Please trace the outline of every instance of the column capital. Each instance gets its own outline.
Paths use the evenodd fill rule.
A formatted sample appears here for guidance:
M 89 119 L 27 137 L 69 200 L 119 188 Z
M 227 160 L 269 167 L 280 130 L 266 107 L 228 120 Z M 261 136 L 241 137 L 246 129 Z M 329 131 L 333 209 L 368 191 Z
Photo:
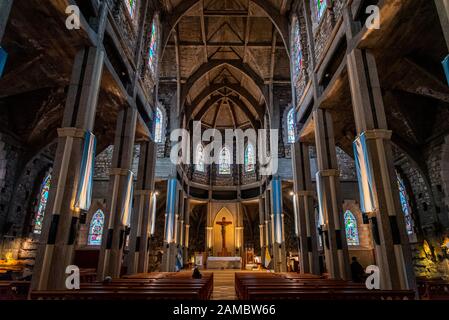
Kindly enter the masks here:
M 110 175 L 120 175 L 125 176 L 129 174 L 130 170 L 121 168 L 111 168 Z
M 391 130 L 381 129 L 374 129 L 372 130 L 367 130 L 361 133 L 360 136 L 363 135 L 364 135 L 367 140 L 380 139 L 387 140 L 391 140 L 392 132 Z
M 146 195 L 150 196 L 152 195 L 154 191 L 152 190 L 135 190 L 134 193 L 134 195 Z
M 308 190 L 304 190 L 302 191 L 298 191 L 297 194 L 298 196 L 307 197 L 314 197 L 316 196 L 316 192 L 314 191 Z
M 65 137 L 80 138 L 84 138 L 86 131 L 87 130 L 83 129 L 72 127 L 67 127 L 63 128 L 58 128 L 57 130 L 59 138 L 60 137 Z
M 325 170 L 319 170 L 318 172 L 319 176 L 324 177 L 335 176 L 339 176 L 340 174 L 339 170 L 335 169 L 329 169 Z

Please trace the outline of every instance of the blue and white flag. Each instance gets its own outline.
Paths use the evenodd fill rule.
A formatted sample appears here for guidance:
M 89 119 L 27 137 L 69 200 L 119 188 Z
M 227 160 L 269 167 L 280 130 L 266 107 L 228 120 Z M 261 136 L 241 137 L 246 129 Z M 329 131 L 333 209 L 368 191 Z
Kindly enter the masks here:
M 133 192 L 134 176 L 133 172 L 129 170 L 128 173 L 126 180 L 126 192 L 122 202 L 121 220 L 123 225 L 130 225 L 131 212 L 132 210 Z

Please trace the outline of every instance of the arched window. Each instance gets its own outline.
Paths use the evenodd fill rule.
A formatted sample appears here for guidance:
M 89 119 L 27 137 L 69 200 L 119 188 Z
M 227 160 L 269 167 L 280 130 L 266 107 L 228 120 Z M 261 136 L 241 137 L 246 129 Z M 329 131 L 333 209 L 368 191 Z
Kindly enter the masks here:
M 154 135 L 156 144 L 157 143 L 162 143 L 163 124 L 163 116 L 161 111 L 158 107 L 156 111 L 155 122 L 155 130 Z
M 229 149 L 226 147 L 225 147 L 220 151 L 219 162 L 219 174 L 229 174 L 231 173 L 230 162 L 231 164 L 231 159 Z
M 95 212 L 95 213 L 92 218 L 90 223 L 88 241 L 88 245 L 98 246 L 101 245 L 103 231 L 104 227 L 104 223 L 105 217 L 103 211 L 100 209 Z
M 327 7 L 326 0 L 314 0 L 316 5 L 317 22 L 318 21 L 320 21 L 324 14 Z
M 202 145 L 203 144 L 198 144 L 196 151 L 196 170 L 200 172 L 204 172 L 205 171 L 204 158 L 204 149 Z
M 41 234 L 43 225 L 43 221 L 46 207 L 48 200 L 49 192 L 51 184 L 51 173 L 48 173 L 44 179 L 41 186 L 39 196 L 39 201 L 37 209 L 35 216 L 34 223 L 33 233 L 37 234 Z
M 301 44 L 301 39 L 299 21 L 295 16 L 294 18 L 293 25 L 292 36 L 293 42 L 292 40 L 293 64 L 293 79 L 295 82 L 298 78 L 301 72 L 303 63 L 303 56 Z
M 399 190 L 399 194 L 402 210 L 404 215 L 407 234 L 409 234 L 410 235 L 414 233 L 413 228 L 413 220 L 411 214 L 411 210 L 409 204 L 409 199 L 405 186 L 404 181 L 399 177 L 401 176 L 397 175 L 397 181 Z
M 348 245 L 350 245 L 354 246 L 359 245 L 359 238 L 356 219 L 352 213 L 351 211 L 347 210 L 344 215 L 345 228 L 347 241 Z
M 157 16 L 155 16 L 152 23 L 150 40 L 148 56 L 148 66 L 154 77 L 156 73 L 157 60 L 158 48 L 158 20 Z
M 288 139 L 288 143 L 294 143 L 295 141 L 295 127 L 294 114 L 294 110 L 292 107 L 291 109 L 288 113 L 287 118 L 287 125 Z
M 136 8 L 136 4 L 137 0 L 124 0 L 127 8 L 128 10 L 128 12 L 132 19 L 133 17 L 134 19 Z
M 245 156 L 244 160 L 245 168 L 245 172 L 253 172 L 255 169 L 256 160 L 255 156 L 255 152 L 254 147 L 252 143 L 248 143 L 247 147 L 245 151 Z

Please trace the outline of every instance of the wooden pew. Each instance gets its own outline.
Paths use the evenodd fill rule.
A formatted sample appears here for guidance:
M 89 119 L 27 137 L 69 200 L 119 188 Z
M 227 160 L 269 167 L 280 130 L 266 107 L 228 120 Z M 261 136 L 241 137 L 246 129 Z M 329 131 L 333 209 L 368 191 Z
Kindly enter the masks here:
M 449 281 L 438 279 L 418 279 L 417 282 L 417 286 L 420 299 L 427 300 L 449 300 Z

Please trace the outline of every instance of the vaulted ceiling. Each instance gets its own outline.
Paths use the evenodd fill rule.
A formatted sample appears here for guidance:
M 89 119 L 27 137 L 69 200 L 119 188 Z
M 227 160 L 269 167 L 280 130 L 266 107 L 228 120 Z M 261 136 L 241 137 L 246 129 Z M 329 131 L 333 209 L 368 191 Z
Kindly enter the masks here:
M 260 127 L 270 98 L 270 86 L 279 83 L 286 84 L 290 83 L 290 71 L 288 50 L 287 19 L 285 15 L 289 1 L 231 0 L 165 0 L 166 13 L 163 40 L 164 49 L 160 67 L 160 84 L 180 83 L 180 108 L 185 114 L 188 120 L 201 120 L 205 126 L 218 128 L 237 127 Z

